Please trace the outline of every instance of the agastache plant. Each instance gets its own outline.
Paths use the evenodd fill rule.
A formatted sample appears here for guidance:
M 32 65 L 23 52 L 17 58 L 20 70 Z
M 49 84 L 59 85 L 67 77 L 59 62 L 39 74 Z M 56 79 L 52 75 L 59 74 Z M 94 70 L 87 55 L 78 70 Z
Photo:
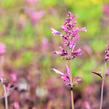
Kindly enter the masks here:
M 58 36 L 57 35 L 61 37 L 62 39 L 61 46 L 60 46 L 58 51 L 55 51 L 55 55 L 56 54 L 60 56 L 65 58 L 64 59 L 68 61 L 68 65 L 66 65 L 66 72 L 64 73 L 54 68 L 53 67 L 53 71 L 54 71 L 60 75 L 61 79 L 63 79 L 65 81 L 65 85 L 70 85 L 71 99 L 72 109 L 74 109 L 74 100 L 73 89 L 75 85 L 80 83 L 81 79 L 81 78 L 77 76 L 78 77 L 73 77 L 72 79 L 72 74 L 70 68 L 70 60 L 74 59 L 80 56 L 81 56 L 82 52 L 82 49 L 77 47 L 77 44 L 80 39 L 79 33 L 81 32 L 85 32 L 87 31 L 85 27 L 83 28 L 81 28 L 77 27 L 77 21 L 74 15 L 70 12 L 68 12 L 67 17 L 65 20 L 64 24 L 61 29 L 62 29 L 63 32 L 60 32 L 52 28 L 51 30 L 54 36 Z
M 101 95 L 100 108 L 101 109 L 103 108 L 103 99 L 104 87 L 105 79 L 107 71 L 107 63 L 109 60 L 109 45 L 108 45 L 105 51 L 104 56 L 105 64 L 104 73 L 102 74 L 102 78 L 101 91 Z
M 109 69 L 107 69 L 107 63 L 109 60 L 109 45 L 108 45 L 104 53 L 104 61 L 105 65 L 104 66 L 104 71 L 101 73 L 95 72 L 95 71 L 91 73 L 93 73 L 97 75 L 98 76 L 102 79 L 101 88 L 100 103 L 100 109 L 104 108 L 103 107 L 103 100 L 104 88 L 105 80 L 106 76 L 109 76 Z

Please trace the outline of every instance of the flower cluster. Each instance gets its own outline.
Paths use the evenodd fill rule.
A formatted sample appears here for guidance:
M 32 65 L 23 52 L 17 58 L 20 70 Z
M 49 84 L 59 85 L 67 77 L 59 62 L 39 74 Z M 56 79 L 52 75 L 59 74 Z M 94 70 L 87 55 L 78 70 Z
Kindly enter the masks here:
M 81 55 L 82 54 L 82 50 L 81 49 L 76 47 L 77 43 L 78 42 L 80 38 L 79 37 L 79 32 L 85 32 L 87 31 L 86 28 L 81 28 L 77 27 L 77 22 L 75 16 L 73 16 L 69 11 L 68 16 L 65 20 L 64 25 L 62 27 L 63 32 L 64 32 L 63 34 L 60 32 L 52 28 L 51 30 L 52 30 L 53 35 L 58 35 L 62 37 L 62 44 L 59 51 L 55 51 L 56 54 L 64 57 L 68 60 L 73 59 Z
M 69 77 L 71 72 L 70 71 L 69 67 L 67 65 L 66 68 L 66 72 L 64 73 L 54 68 L 53 67 L 53 71 L 54 71 L 58 74 L 60 74 L 60 77 L 64 80 L 66 85 L 70 83 L 70 78 Z
M 109 44 L 107 48 L 105 51 L 105 61 L 109 61 Z
M 64 72 L 64 73 L 54 68 L 53 67 L 53 71 L 60 75 L 61 79 L 64 80 L 64 81 L 66 85 L 70 85 L 70 73 L 71 73 L 70 69 L 66 64 L 66 72 Z M 77 76 L 75 77 L 74 77 L 72 81 L 73 81 L 73 86 L 77 85 L 82 81 L 81 77 Z

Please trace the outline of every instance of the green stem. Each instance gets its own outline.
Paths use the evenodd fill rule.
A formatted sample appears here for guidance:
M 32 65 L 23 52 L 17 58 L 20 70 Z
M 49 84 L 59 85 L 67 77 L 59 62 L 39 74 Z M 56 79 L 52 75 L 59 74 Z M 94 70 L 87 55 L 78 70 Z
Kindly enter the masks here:
M 73 88 L 73 84 L 72 77 L 72 73 L 70 71 L 70 79 L 71 91 L 70 89 L 71 97 L 71 105 L 72 109 L 74 109 L 74 99 Z M 70 62 L 68 63 L 69 65 L 69 69 L 70 67 Z
M 103 75 L 101 87 L 101 92 L 100 105 L 100 109 L 102 109 L 103 105 L 103 99 L 104 89 L 104 85 L 105 81 L 106 71 L 107 67 L 106 66 L 106 62 L 105 65 L 105 69 Z
M 74 101 L 73 90 L 71 90 L 71 101 L 72 109 L 74 109 Z

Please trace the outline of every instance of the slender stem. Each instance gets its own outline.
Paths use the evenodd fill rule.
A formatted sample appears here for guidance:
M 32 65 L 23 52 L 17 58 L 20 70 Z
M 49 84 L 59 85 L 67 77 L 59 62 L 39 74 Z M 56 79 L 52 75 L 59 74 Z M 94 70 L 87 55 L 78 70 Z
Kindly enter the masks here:
M 7 94 L 6 87 L 7 86 L 3 85 L 4 91 L 5 103 L 5 109 L 8 109 L 8 98 Z
M 71 101 L 72 109 L 74 109 L 74 101 L 73 90 L 71 92 Z
M 74 99 L 73 90 L 74 89 L 70 90 L 71 96 L 71 105 L 72 109 L 74 109 Z M 70 71 L 70 80 L 71 88 L 73 88 L 73 84 L 72 77 L 72 73 Z M 70 62 L 68 63 L 69 65 L 70 68 Z
M 101 92 L 100 105 L 100 109 L 102 109 L 103 105 L 103 100 L 104 88 L 105 79 L 106 73 L 106 62 L 105 64 L 105 69 L 103 75 L 101 87 Z

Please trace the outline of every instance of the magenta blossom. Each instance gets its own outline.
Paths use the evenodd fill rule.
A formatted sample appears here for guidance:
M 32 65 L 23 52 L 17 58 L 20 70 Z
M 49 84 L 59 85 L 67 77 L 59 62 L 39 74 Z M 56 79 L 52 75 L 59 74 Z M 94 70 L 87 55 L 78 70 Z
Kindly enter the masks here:
M 55 37 L 55 35 L 59 35 L 60 37 L 61 33 L 53 28 L 51 28 L 52 33 Z
M 64 80 L 66 84 L 70 84 L 70 78 L 69 77 L 71 72 L 70 71 L 69 67 L 66 65 L 66 72 L 64 73 L 54 68 L 53 67 L 53 71 L 54 71 L 58 74 L 60 74 L 61 79 L 63 79 Z
M 61 56 L 62 56 L 66 57 L 64 58 L 68 60 L 73 59 L 79 56 L 81 56 L 82 52 L 81 48 L 76 49 L 74 44 L 73 46 L 72 49 L 73 47 L 72 51 L 68 51 L 61 47 L 60 46 L 60 50 L 59 51 L 55 51 L 54 53 Z
M 64 73 L 54 68 L 53 67 L 53 71 L 60 75 L 61 79 L 64 80 L 66 85 L 70 85 L 70 73 L 71 73 L 70 69 L 66 64 L 66 72 L 64 72 Z M 75 77 L 73 77 L 73 86 L 75 86 L 81 83 L 82 80 L 81 77 L 77 76 Z
M 82 32 L 86 32 L 87 31 L 85 27 L 84 28 L 80 28 L 75 25 L 77 25 L 77 21 L 74 15 L 73 16 L 71 12 L 69 12 L 67 16 L 68 16 L 65 21 L 64 25 L 62 27 L 63 30 L 68 37 L 70 36 L 75 37 L 79 37 L 79 34 L 77 33 Z

